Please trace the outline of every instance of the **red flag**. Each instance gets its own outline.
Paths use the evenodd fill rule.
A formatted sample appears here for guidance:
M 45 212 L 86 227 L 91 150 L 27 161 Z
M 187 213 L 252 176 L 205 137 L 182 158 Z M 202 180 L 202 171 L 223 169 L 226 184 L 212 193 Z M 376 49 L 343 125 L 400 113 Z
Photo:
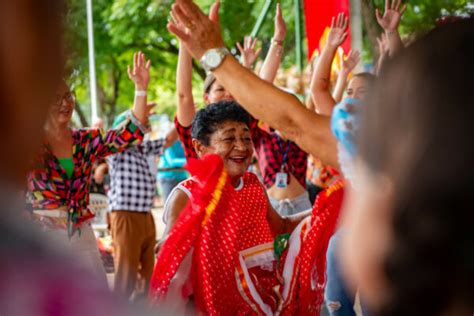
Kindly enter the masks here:
M 336 16 L 339 12 L 344 12 L 348 18 L 350 15 L 350 7 L 349 0 L 305 0 L 304 4 L 305 10 L 305 18 L 306 30 L 308 45 L 308 59 L 311 59 L 315 51 L 320 51 L 322 47 L 320 44 L 325 42 L 325 38 L 330 26 L 332 17 Z M 348 54 L 351 48 L 350 39 L 350 26 L 347 31 L 348 35 L 346 40 L 343 44 L 342 47 L 346 55 Z

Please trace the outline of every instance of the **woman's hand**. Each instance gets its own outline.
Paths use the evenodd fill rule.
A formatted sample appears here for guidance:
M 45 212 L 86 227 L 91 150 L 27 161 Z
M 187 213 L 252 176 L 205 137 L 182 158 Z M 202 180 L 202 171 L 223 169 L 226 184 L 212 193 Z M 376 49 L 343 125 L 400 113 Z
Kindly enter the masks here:
M 236 45 L 240 52 L 242 59 L 242 64 L 247 68 L 251 68 L 254 63 L 257 59 L 261 52 L 262 48 L 258 48 L 258 50 L 256 47 L 258 40 L 257 38 L 253 38 L 250 36 L 246 36 L 244 39 L 244 46 L 242 47 L 240 43 L 237 43 Z
M 278 41 L 276 42 L 282 43 L 285 39 L 287 31 L 287 26 L 282 14 L 281 9 L 280 3 L 277 3 L 276 14 L 274 22 L 274 33 L 273 40 Z
M 342 65 L 342 71 L 347 75 L 352 72 L 355 67 L 356 67 L 360 60 L 360 53 L 356 50 L 350 52 L 348 57 L 344 60 L 343 58 Z
M 212 5 L 209 17 L 202 12 L 196 4 L 189 0 L 176 1 L 176 2 L 172 7 L 172 13 L 175 20 L 186 27 L 186 31 L 184 31 L 178 27 L 171 21 L 167 26 L 168 30 L 177 36 L 186 47 L 189 52 L 198 60 L 200 60 L 206 51 L 213 48 L 219 48 L 224 47 L 224 43 L 221 32 L 219 22 L 218 11 L 221 3 L 217 1 Z
M 133 68 L 131 68 L 129 64 L 127 70 L 129 78 L 135 83 L 136 90 L 147 90 L 149 82 L 150 76 L 150 72 L 151 60 L 146 61 L 145 54 L 141 52 L 134 53 Z
M 382 17 L 379 9 L 376 9 L 376 17 L 379 24 L 384 30 L 386 32 L 392 32 L 397 31 L 400 23 L 401 18 L 407 8 L 406 4 L 401 7 L 402 1 L 400 0 L 393 0 L 390 6 L 390 0 L 386 0 L 385 5 L 385 11 Z
M 331 48 L 336 48 L 340 46 L 345 40 L 347 36 L 348 20 L 344 13 L 339 13 L 337 17 L 332 18 L 330 30 L 328 34 L 327 41 L 327 46 Z

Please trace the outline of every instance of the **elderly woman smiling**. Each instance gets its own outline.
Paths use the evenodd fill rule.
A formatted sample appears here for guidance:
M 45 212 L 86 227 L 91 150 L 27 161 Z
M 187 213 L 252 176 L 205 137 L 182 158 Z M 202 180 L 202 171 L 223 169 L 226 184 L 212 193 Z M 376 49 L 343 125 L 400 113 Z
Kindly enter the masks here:
M 197 310 L 206 314 L 226 314 L 237 311 L 243 313 L 252 312 L 255 304 L 267 312 L 278 311 L 280 299 L 273 288 L 281 284 L 279 279 L 275 262 L 273 242 L 276 236 L 291 232 L 309 212 L 282 218 L 271 205 L 264 188 L 255 174 L 247 172 L 253 153 L 253 147 L 249 125 L 251 119 L 248 113 L 233 101 L 222 101 L 210 105 L 198 112 L 193 122 L 192 133 L 194 148 L 202 164 L 193 160 L 190 164 L 198 164 L 198 172 L 194 171 L 195 177 L 184 181 L 175 188 L 166 203 L 164 219 L 167 224 L 166 238 L 161 248 L 151 283 L 151 295 L 155 301 L 160 302 L 160 298 L 166 297 L 167 302 L 183 299 L 181 306 L 185 306 L 188 298 L 193 295 Z M 216 192 L 222 190 L 220 201 L 210 201 L 212 212 L 209 209 L 206 192 Z M 243 284 L 250 284 L 254 295 L 250 297 L 241 291 Z M 224 187 L 219 188 L 221 182 L 221 168 L 229 180 Z M 242 270 L 242 278 L 236 281 L 235 274 L 236 269 Z M 176 292 L 184 294 L 177 297 L 172 296 Z M 203 221 L 199 216 L 206 213 Z M 179 266 L 180 272 L 174 269 Z

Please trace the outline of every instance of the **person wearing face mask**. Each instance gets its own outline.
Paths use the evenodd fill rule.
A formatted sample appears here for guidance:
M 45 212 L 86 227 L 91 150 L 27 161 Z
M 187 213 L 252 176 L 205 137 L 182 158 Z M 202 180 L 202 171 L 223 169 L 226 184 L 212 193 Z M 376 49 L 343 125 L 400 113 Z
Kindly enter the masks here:
M 99 254 L 94 234 L 89 222 L 95 215 L 88 209 L 89 197 L 89 190 L 92 166 L 94 162 L 109 155 L 125 150 L 127 147 L 138 144 L 143 138 L 147 116 L 146 92 L 149 78 L 148 71 L 150 63 L 146 62 L 144 54 L 138 52 L 134 57 L 133 69 L 129 69 L 130 79 L 135 82 L 136 93 L 133 109 L 123 128 L 119 130 L 110 130 L 106 132 L 96 129 L 73 129 L 69 127 L 76 100 L 64 81 L 56 93 L 56 100 L 50 107 L 44 128 L 45 132 L 44 144 L 35 160 L 34 168 L 28 173 L 27 192 L 27 197 L 31 205 L 33 220 L 41 226 L 45 234 L 66 248 L 72 249 L 77 256 L 79 262 L 94 270 L 98 276 L 106 282 L 104 269 Z
M 197 112 L 192 127 L 193 144 L 199 158 L 203 160 L 202 165 L 190 160 L 191 167 L 196 164 L 194 177 L 181 183 L 171 194 L 165 206 L 164 220 L 167 226 L 151 283 L 151 298 L 157 304 L 181 301 L 182 307 L 192 295 L 196 310 L 208 314 L 223 314 L 239 312 L 246 313 L 257 310 L 272 313 L 279 309 L 281 300 L 278 286 L 282 284 L 277 272 L 278 266 L 274 251 L 274 240 L 276 236 L 290 233 L 310 212 L 304 212 L 296 216 L 282 217 L 275 211 L 269 202 L 263 186 L 255 175 L 246 171 L 252 159 L 253 149 L 249 124 L 250 116 L 235 102 L 221 101 Z M 209 201 L 206 195 L 213 183 L 217 183 Z M 241 271 L 240 277 L 236 279 L 235 270 Z
M 290 215 L 310 209 L 311 205 L 306 187 L 307 154 L 295 143 L 281 136 L 278 132 L 261 128 L 257 119 L 251 119 L 251 131 L 255 152 L 262 176 L 264 184 L 273 206 L 282 215 Z M 195 111 L 191 87 L 191 75 L 192 57 L 182 44 L 180 50 L 177 81 L 178 97 L 178 108 L 175 122 L 177 130 L 188 158 L 196 158 L 197 155 L 192 145 L 191 124 Z M 275 20 L 275 32 L 270 49 L 260 73 L 261 78 L 269 82 L 273 82 L 282 57 L 282 44 L 286 34 L 286 26 L 281 13 L 281 9 L 278 4 Z M 204 82 L 204 102 L 208 104 L 223 100 L 233 100 L 232 96 L 222 85 L 213 74 L 209 73 Z M 245 66 L 250 67 L 253 63 L 247 62 Z
M 312 96 L 318 113 L 332 115 L 331 122 L 332 131 L 338 140 L 337 150 L 338 154 L 338 160 L 343 177 L 353 187 L 355 174 L 353 164 L 356 153 L 355 142 L 356 136 L 360 123 L 359 115 L 363 108 L 370 88 L 373 84 L 375 76 L 369 73 L 356 73 L 349 82 L 346 92 L 347 98 L 335 107 L 336 101 L 329 91 L 328 79 L 330 75 L 330 68 L 338 47 L 343 43 L 348 20 L 339 15 L 337 19 L 333 19 L 329 33 L 327 43 L 323 50 L 315 71 L 312 81 Z M 342 237 L 344 233 L 343 229 L 339 229 L 330 240 L 327 253 L 327 282 L 325 292 L 326 306 L 330 315 L 335 316 L 355 315 L 354 307 L 355 295 L 349 292 L 347 285 L 340 271 L 340 261 L 336 255 Z M 399 22 L 406 6 L 402 7 L 400 1 L 391 2 L 386 0 L 386 9 L 383 16 L 377 11 L 378 22 L 383 26 L 388 27 L 391 31 L 389 35 L 392 39 L 389 44 L 392 53 L 396 53 L 399 49 L 396 38 L 398 33 L 394 31 L 398 29 Z M 364 302 L 361 308 L 365 309 Z

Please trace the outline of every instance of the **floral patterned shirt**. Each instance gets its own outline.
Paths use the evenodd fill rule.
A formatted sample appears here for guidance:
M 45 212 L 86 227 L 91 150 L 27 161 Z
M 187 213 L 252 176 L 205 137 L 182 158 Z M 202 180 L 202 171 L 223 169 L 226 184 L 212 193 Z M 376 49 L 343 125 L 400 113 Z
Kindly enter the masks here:
M 66 212 L 65 216 L 42 216 L 38 217 L 42 225 L 47 225 L 57 228 L 67 228 L 70 235 L 86 221 L 95 216 L 88 208 L 92 166 L 94 162 L 107 156 L 120 152 L 133 145 L 139 144 L 143 139 L 145 128 L 132 114 L 122 129 L 105 131 L 97 129 L 72 129 L 74 172 L 70 179 L 47 143 L 43 145 L 41 152 L 35 160 L 34 169 L 29 172 L 27 180 L 27 199 L 33 210 L 49 211 L 58 210 Z

